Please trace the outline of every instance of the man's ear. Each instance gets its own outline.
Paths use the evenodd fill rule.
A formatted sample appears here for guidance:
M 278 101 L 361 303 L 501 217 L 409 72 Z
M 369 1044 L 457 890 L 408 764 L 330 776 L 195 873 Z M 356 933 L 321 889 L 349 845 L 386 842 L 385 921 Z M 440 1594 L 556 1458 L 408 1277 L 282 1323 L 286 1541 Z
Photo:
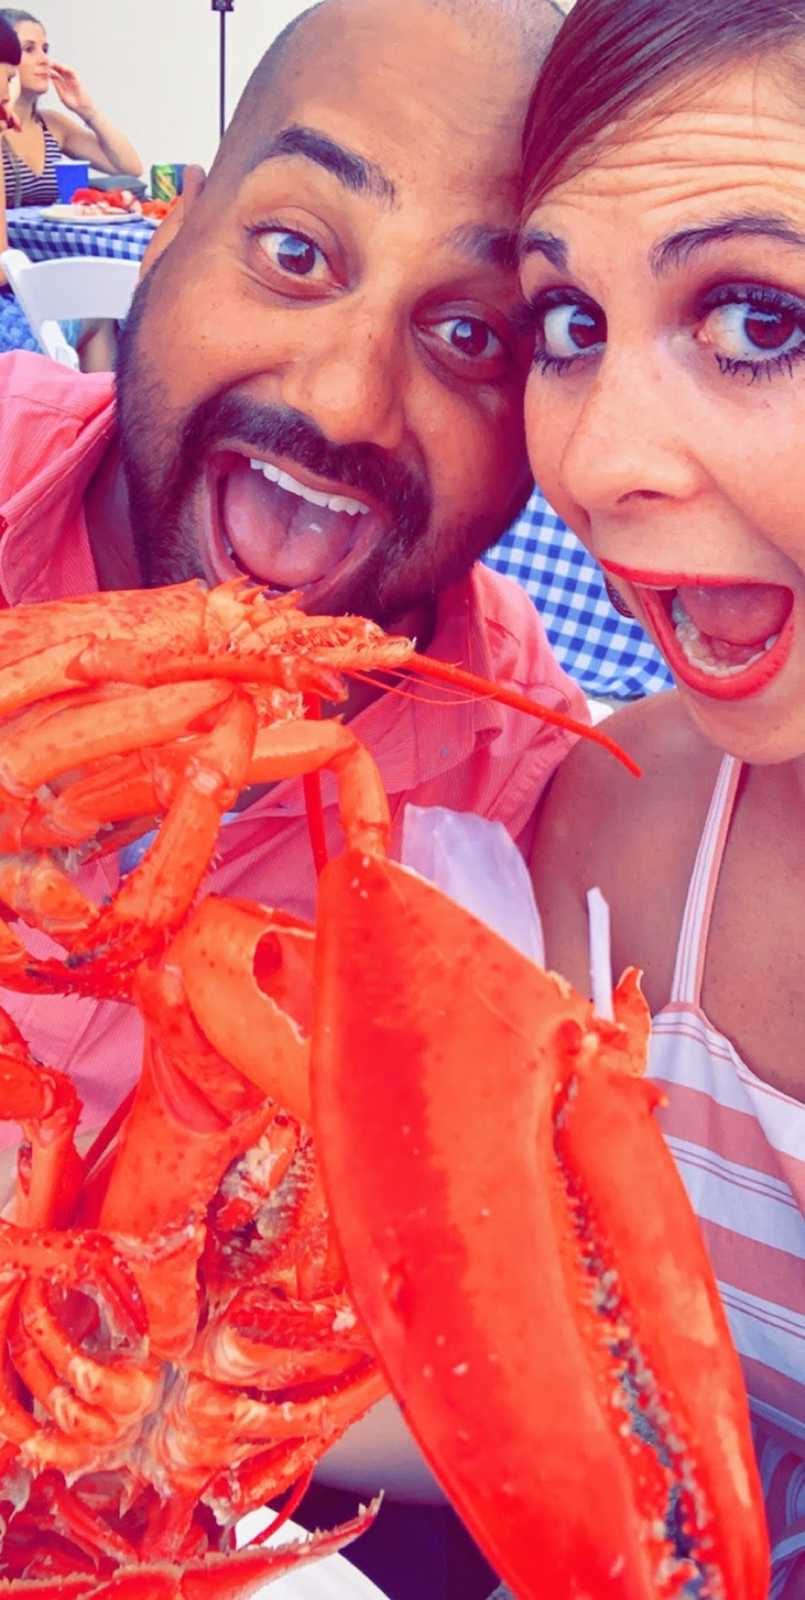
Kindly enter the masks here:
M 140 279 L 146 274 L 177 236 L 189 212 L 203 192 L 206 182 L 206 176 L 203 168 L 197 165 L 187 165 L 184 172 L 182 193 L 164 220 L 156 230 L 145 252 L 141 262 Z

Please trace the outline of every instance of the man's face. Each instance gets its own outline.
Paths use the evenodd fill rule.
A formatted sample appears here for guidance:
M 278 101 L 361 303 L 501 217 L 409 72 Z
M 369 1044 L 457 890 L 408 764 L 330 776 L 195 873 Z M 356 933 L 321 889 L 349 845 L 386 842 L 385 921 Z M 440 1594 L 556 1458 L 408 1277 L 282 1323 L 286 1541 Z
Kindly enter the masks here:
M 146 583 L 178 582 L 196 574 L 213 583 L 244 572 L 270 591 L 299 590 L 309 611 L 362 611 L 388 622 L 436 594 L 498 536 L 526 496 L 522 398 L 527 358 L 507 237 L 516 222 L 519 131 L 530 72 L 514 54 L 470 38 L 455 21 L 411 2 L 401 23 L 397 3 L 334 3 L 302 26 L 248 127 L 239 126 L 207 188 L 137 298 L 119 373 L 124 450 L 138 553 Z

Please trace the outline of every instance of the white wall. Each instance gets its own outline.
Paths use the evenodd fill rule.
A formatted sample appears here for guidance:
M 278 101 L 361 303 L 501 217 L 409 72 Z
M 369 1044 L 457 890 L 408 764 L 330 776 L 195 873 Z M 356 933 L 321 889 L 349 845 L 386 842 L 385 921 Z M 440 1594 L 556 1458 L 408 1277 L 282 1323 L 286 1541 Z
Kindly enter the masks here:
M 53 58 L 76 68 L 96 101 L 130 137 L 148 169 L 156 161 L 199 161 L 208 168 L 218 140 L 218 62 L 219 16 L 211 11 L 210 0 L 26 0 L 17 3 L 39 15 L 48 30 Z M 253 67 L 269 43 L 288 21 L 306 9 L 311 0 L 235 0 L 234 11 L 226 17 L 229 115 Z M 42 104 L 59 105 L 54 91 Z

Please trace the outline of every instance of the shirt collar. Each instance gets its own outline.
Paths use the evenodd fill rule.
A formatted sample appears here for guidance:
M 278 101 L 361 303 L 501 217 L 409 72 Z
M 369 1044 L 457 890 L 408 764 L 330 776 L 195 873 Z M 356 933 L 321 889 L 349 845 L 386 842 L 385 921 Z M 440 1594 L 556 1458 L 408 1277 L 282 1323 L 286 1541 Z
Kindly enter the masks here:
M 115 434 L 115 404 L 113 398 L 80 431 L 75 441 L 5 502 L 1 510 L 6 530 L 0 546 L 0 587 L 9 605 L 75 596 L 95 591 L 97 578 L 82 505 L 89 484 Z

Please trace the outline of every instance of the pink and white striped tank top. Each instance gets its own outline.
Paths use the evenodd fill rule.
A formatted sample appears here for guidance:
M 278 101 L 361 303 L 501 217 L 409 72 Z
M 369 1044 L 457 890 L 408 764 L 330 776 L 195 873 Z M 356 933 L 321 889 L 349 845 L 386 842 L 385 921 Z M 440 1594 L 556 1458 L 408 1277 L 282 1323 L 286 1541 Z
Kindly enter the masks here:
M 670 1001 L 654 1019 L 649 1074 L 663 1086 L 669 1104 L 659 1118 L 702 1228 L 745 1375 L 773 1548 L 773 1574 L 769 1600 L 805 1600 L 805 1105 L 761 1081 L 742 1061 L 729 1041 L 711 1026 L 701 1007 L 701 991 L 711 913 L 741 768 L 732 756 L 723 759 L 694 867 L 683 917 Z

